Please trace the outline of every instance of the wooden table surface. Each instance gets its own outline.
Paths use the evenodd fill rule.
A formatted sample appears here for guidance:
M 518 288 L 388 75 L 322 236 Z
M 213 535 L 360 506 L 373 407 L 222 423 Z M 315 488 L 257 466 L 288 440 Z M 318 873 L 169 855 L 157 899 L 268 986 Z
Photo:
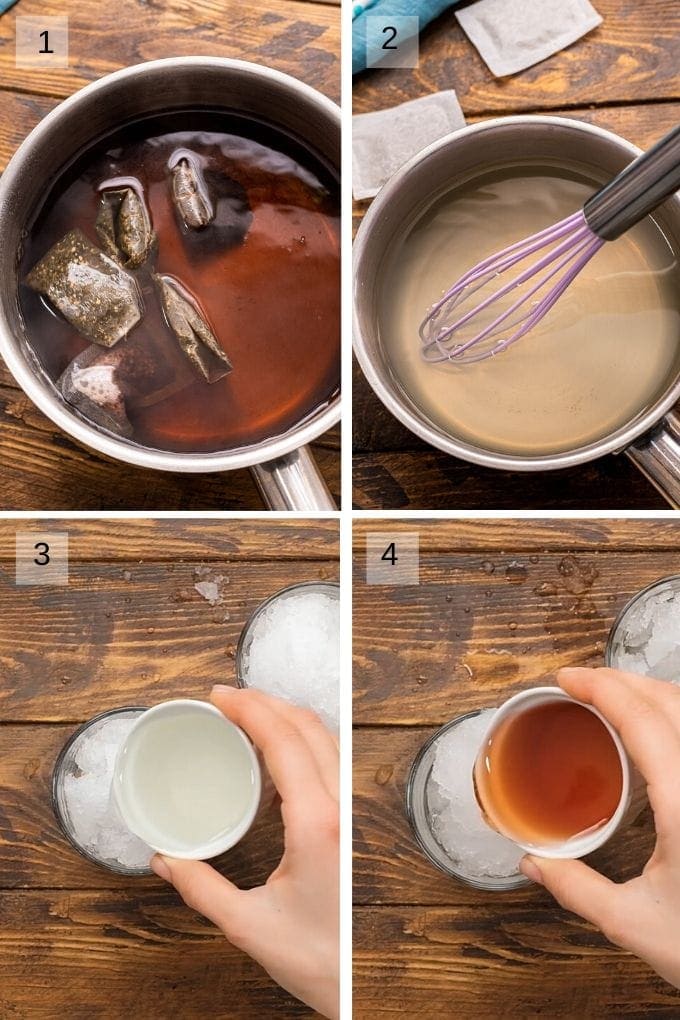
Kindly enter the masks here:
M 680 529 L 671 521 L 379 521 L 354 522 L 354 747 L 355 895 L 354 1019 L 371 1020 L 376 1016 L 518 1018 L 541 1016 L 553 1018 L 680 1016 L 680 995 L 632 956 L 611 946 L 591 925 L 559 908 L 546 891 L 536 887 L 505 893 L 477 892 L 438 872 L 417 848 L 404 813 L 405 780 L 411 763 L 425 740 L 443 723 L 469 710 L 496 705 L 517 691 L 540 683 L 562 665 L 601 665 L 609 627 L 628 598 L 656 578 L 680 570 Z M 420 585 L 411 587 L 365 586 L 365 534 L 370 531 L 420 533 Z M 650 810 L 593 857 L 593 863 L 616 881 L 636 874 L 647 859 L 654 841 Z
M 340 89 L 340 18 L 337 4 L 304 0 L 202 0 L 191 5 L 177 0 L 119 0 L 114 4 L 83 0 L 21 0 L 0 19 L 0 172 L 31 129 L 64 98 L 91 81 L 123 67 L 155 58 L 198 54 L 235 57 L 277 68 L 298 78 L 338 101 Z M 32 405 L 0 361 L 0 460 L 3 482 L 0 509 L 51 509 L 258 509 L 263 505 L 248 470 L 217 474 L 191 475 L 154 472 L 113 461 L 73 442 Z M 28 70 L 15 68 L 15 16 L 68 14 L 71 67 L 63 70 Z M 340 488 L 340 431 L 335 427 L 313 444 L 316 460 L 337 500 Z
M 670 0 L 594 0 L 604 24 L 567 49 L 528 70 L 504 79 L 495 79 L 461 29 L 451 9 L 420 34 L 420 66 L 415 70 L 368 71 L 354 79 L 353 106 L 355 114 L 388 107 L 438 90 L 455 88 L 467 121 L 518 113 L 554 113 L 581 119 L 615 131 L 643 148 L 680 122 L 680 5 Z M 547 508 L 665 508 L 665 501 L 625 456 L 610 456 L 583 467 L 551 473 L 518 475 L 467 464 L 425 445 L 393 418 L 383 407 L 356 366 L 353 378 L 354 428 L 354 502 L 357 507 L 398 509 Z M 355 203 L 355 226 L 369 204 Z
M 74 521 L 2 521 L 0 527 L 0 1016 L 5 1020 L 71 1017 L 75 1020 L 160 1020 L 175 1016 L 187 1020 L 316 1016 L 275 985 L 258 966 L 232 947 L 212 925 L 185 907 L 173 890 L 155 878 L 121 879 L 81 858 L 62 837 L 50 808 L 50 776 L 57 753 L 77 725 L 100 711 L 128 704 L 152 704 L 178 696 L 206 698 L 213 682 L 233 683 L 235 646 L 246 617 L 265 597 L 291 582 L 337 578 L 338 535 L 336 522 Z M 70 579 L 68 587 L 16 587 L 14 583 L 14 531 L 69 531 Z M 277 807 L 262 814 L 247 837 L 221 860 L 220 869 L 240 886 L 261 884 L 279 860 L 283 839 Z M 200 565 L 229 578 L 223 589 L 225 604 L 212 608 L 194 589 Z

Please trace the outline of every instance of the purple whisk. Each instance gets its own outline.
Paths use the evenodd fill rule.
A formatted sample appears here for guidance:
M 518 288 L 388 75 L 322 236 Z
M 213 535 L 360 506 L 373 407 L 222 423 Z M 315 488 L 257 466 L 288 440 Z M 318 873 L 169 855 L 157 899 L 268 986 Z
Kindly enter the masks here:
M 543 230 L 519 241 L 480 262 L 461 277 L 428 312 L 419 329 L 423 360 L 434 363 L 449 361 L 455 364 L 467 364 L 481 361 L 501 353 L 536 326 L 606 241 L 614 240 L 654 209 L 680 185 L 680 125 L 639 157 L 588 200 L 582 210 Z M 520 287 L 520 295 L 487 324 L 482 326 L 478 317 L 488 309 L 493 316 L 494 305 Z M 488 294 L 488 288 L 515 267 L 520 267 L 509 280 Z M 460 311 L 482 288 L 487 288 L 487 294 L 461 315 Z M 527 267 L 521 268 L 519 263 L 535 253 L 542 253 Z

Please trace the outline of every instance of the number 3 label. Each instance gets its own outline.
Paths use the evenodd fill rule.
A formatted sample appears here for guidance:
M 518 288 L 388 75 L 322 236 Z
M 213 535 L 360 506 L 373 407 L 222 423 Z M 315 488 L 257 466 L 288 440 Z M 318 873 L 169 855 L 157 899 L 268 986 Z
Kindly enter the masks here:
M 34 549 L 38 551 L 38 555 L 33 562 L 39 566 L 45 566 L 50 562 L 49 551 L 49 544 L 45 542 L 39 542 L 35 544 Z
M 69 580 L 68 555 L 68 532 L 21 531 L 15 533 L 16 569 L 15 577 L 17 585 L 65 586 Z

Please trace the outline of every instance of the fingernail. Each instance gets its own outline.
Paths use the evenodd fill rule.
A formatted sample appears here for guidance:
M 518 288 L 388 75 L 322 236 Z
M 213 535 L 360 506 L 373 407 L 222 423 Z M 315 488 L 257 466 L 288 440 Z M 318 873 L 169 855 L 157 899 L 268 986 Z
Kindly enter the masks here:
M 574 675 L 581 675 L 587 672 L 589 673 L 592 672 L 592 669 L 588 667 L 582 667 L 571 666 L 567 667 L 563 667 L 558 670 L 558 673 L 561 675 L 569 674 Z
M 228 694 L 232 693 L 236 690 L 232 686 L 217 684 L 212 687 L 211 693 L 223 694 L 227 693 Z
M 165 859 L 161 855 L 157 854 L 150 860 L 150 866 L 156 875 L 167 882 L 171 882 L 171 871 Z
M 526 855 L 520 862 L 520 871 L 531 881 L 536 884 L 543 885 L 543 880 L 542 875 L 540 870 L 534 859 Z

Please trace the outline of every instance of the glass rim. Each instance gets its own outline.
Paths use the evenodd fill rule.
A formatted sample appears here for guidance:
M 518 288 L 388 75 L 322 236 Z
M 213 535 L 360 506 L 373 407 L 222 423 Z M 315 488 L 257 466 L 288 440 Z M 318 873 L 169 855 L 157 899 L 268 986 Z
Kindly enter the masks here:
M 674 582 L 680 583 L 680 573 L 674 573 L 654 580 L 631 596 L 620 610 L 610 628 L 604 652 L 604 663 L 606 667 L 612 668 L 613 646 L 619 630 L 629 612 L 638 601 L 662 585 Z
M 488 706 L 461 714 L 438 728 L 419 749 L 409 769 L 404 795 L 406 814 L 413 835 L 419 848 L 425 856 L 438 870 L 469 888 L 487 892 L 504 892 L 525 888 L 531 884 L 529 879 L 520 873 L 516 876 L 489 880 L 500 884 L 490 884 L 482 878 L 474 878 L 461 873 L 452 866 L 448 866 L 434 856 L 422 838 L 416 822 L 414 803 L 414 786 L 416 777 L 425 757 L 436 741 L 448 731 L 467 719 L 474 718 L 484 712 L 497 706 Z
M 69 752 L 80 736 L 96 723 L 104 719 L 120 714 L 132 712 L 146 713 L 149 706 L 129 705 L 100 712 L 81 724 L 77 728 L 67 739 L 61 748 L 53 766 L 50 785 L 51 803 L 53 813 L 62 834 L 70 845 L 80 856 L 99 867 L 112 873 L 127 877 L 146 877 L 155 874 L 150 867 L 132 868 L 104 862 L 77 842 L 67 826 L 66 821 L 60 809 L 57 789 L 64 762 Z
M 329 588 L 340 597 L 340 582 L 329 580 L 309 580 L 291 584 L 277 590 L 256 606 L 246 620 L 241 630 L 236 647 L 235 662 L 236 683 L 239 688 L 246 689 L 250 686 L 242 673 L 242 662 L 245 650 L 245 645 L 249 632 L 261 614 L 275 601 L 281 597 L 295 591 L 307 588 Z

